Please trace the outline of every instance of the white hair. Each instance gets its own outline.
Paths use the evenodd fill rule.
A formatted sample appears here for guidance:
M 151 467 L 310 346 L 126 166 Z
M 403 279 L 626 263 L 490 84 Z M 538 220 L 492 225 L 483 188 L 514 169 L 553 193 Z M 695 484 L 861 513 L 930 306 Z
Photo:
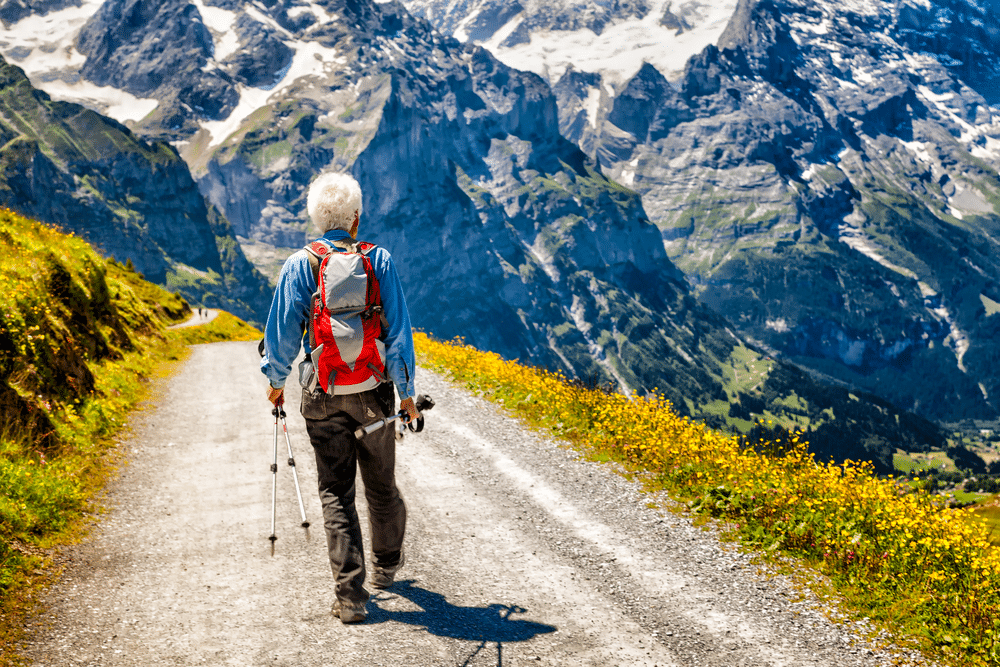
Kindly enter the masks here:
M 314 180 L 309 189 L 307 199 L 307 208 L 309 216 L 318 232 L 323 233 L 332 229 L 339 229 L 350 231 L 356 217 L 362 213 L 362 194 L 359 184 L 351 175 L 342 173 L 327 173 L 321 175 Z

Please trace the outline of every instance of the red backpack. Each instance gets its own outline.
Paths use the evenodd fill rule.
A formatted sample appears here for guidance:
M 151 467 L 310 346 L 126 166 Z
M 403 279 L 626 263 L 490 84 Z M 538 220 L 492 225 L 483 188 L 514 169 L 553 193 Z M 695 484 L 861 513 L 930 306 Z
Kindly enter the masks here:
M 372 389 L 385 380 L 385 347 L 380 339 L 384 319 L 378 281 L 368 254 L 377 247 L 371 243 L 346 241 L 316 241 L 306 246 L 317 281 L 317 289 L 312 298 L 308 331 L 312 352 L 310 356 L 315 370 L 314 382 L 327 394 L 348 394 Z

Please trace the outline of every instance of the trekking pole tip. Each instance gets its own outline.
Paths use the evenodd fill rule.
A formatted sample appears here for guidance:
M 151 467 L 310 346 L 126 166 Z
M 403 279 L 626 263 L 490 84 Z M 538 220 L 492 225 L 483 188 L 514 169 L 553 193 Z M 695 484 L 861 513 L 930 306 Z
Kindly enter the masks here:
M 301 525 L 302 527 L 307 528 L 311 525 L 310 524 L 308 521 L 303 521 Z
M 268 539 L 273 543 L 277 539 L 276 535 L 272 534 Z

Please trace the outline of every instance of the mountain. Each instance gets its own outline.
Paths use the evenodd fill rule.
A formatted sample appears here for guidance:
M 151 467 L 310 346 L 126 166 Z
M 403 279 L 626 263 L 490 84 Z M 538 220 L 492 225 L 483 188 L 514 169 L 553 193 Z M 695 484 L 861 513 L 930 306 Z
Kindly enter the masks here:
M 649 217 L 660 229 L 669 257 L 687 275 L 701 300 L 733 321 L 742 336 L 828 380 L 876 393 L 897 405 L 939 420 L 995 419 L 1000 405 L 1000 355 L 995 341 L 1000 329 L 1000 223 L 997 206 L 1000 201 L 1000 117 L 996 84 L 1000 71 L 1000 20 L 993 5 L 959 0 L 845 3 L 774 0 L 741 0 L 721 36 L 689 60 L 680 75 L 673 64 L 648 61 L 621 83 L 597 61 L 588 68 L 567 67 L 555 83 L 562 133 L 600 164 L 604 173 L 640 194 Z M 441 30 L 444 3 L 426 3 Z M 565 58 L 557 43 L 549 59 Z
M 403 4 L 415 15 L 427 18 L 441 33 L 453 36 L 461 41 L 482 45 L 508 66 L 523 70 L 535 72 L 554 84 L 569 69 L 601 74 L 604 82 L 613 87 L 624 83 L 647 61 L 673 79 L 680 76 L 688 59 L 719 38 L 733 13 L 737 0 L 699 1 L 637 0 L 403 0 Z
M 251 319 L 261 319 L 270 301 L 265 279 L 251 268 L 237 246 L 229 224 L 205 202 L 187 167 L 173 147 L 163 143 L 149 144 L 115 121 L 76 104 L 51 100 L 47 94 L 32 87 L 22 70 L 0 59 L 0 205 L 82 236 L 121 263 L 129 261 L 149 278 L 176 289 L 193 301 L 223 306 Z
M 49 86 L 120 115 L 138 136 L 171 142 L 191 167 L 203 195 L 231 222 L 243 246 L 262 256 L 287 256 L 307 239 L 304 195 L 312 177 L 326 169 L 352 172 L 361 182 L 366 202 L 361 235 L 388 248 L 396 258 L 416 326 L 443 338 L 460 336 L 475 346 L 565 372 L 579 381 L 638 392 L 659 388 L 681 412 L 720 425 L 752 426 L 754 416 L 777 417 L 837 444 L 830 456 L 878 459 L 881 469 L 891 469 L 891 443 L 922 450 L 941 442 L 937 428 L 862 393 L 824 387 L 745 343 L 724 318 L 695 300 L 685 278 L 667 256 L 660 229 L 651 223 L 638 194 L 601 174 L 597 163 L 562 135 L 556 96 L 541 76 L 509 68 L 484 49 L 441 34 L 398 4 L 349 1 L 249 3 L 237 0 L 183 1 L 112 0 L 71 6 L 45 15 L 49 24 L 68 27 L 32 44 L 15 23 L 2 36 Z M 879 438 L 846 440 L 835 415 L 847 415 Z
M 367 200 L 362 234 L 393 252 L 410 299 L 414 324 L 444 338 L 460 336 L 479 347 L 630 389 L 689 385 L 696 400 L 721 390 L 706 372 L 697 332 L 687 325 L 706 316 L 688 294 L 683 277 L 671 264 L 636 195 L 601 175 L 576 147 L 559 135 L 556 102 L 545 82 L 534 75 L 509 69 L 484 51 L 441 36 L 396 4 L 330 1 L 320 4 L 273 3 L 266 13 L 253 3 L 190 4 L 177 0 L 155 3 L 109 0 L 83 25 L 75 45 L 86 59 L 80 71 L 94 83 L 119 87 L 138 97 L 155 96 L 160 106 L 134 126 L 142 135 L 170 139 L 179 145 L 206 196 L 234 225 L 238 235 L 292 249 L 306 241 L 304 194 L 312 176 L 326 169 L 349 170 L 360 180 Z
M 20 41 L 22 62 L 38 64 L 38 51 L 53 50 L 66 57 L 41 78 L 67 80 L 72 69 L 109 98 L 156 99 L 156 107 L 129 125 L 142 137 L 173 142 L 192 168 L 202 192 L 243 238 L 290 251 L 301 246 L 307 237 L 304 194 L 312 177 L 325 169 L 348 170 L 357 176 L 367 197 L 362 234 L 393 252 L 409 296 L 414 324 L 444 338 L 462 336 L 479 347 L 634 390 L 670 385 L 683 406 L 681 386 L 690 386 L 695 402 L 721 389 L 704 368 L 709 359 L 698 349 L 704 328 L 727 339 L 720 320 L 690 299 L 686 282 L 669 260 L 636 195 L 601 175 L 580 150 L 560 135 L 555 100 L 542 78 L 506 67 L 485 51 L 441 36 L 397 5 L 350 1 L 256 3 L 113 0 L 91 7 L 85 21 L 76 5 L 47 15 L 50 22 L 77 27 L 60 45 L 26 45 L 16 24 L 7 33 Z

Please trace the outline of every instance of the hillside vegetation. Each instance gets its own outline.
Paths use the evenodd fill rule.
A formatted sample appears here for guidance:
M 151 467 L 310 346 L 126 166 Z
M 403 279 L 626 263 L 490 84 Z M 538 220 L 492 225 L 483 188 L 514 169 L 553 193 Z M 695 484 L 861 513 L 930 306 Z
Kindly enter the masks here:
M 549 428 L 599 458 L 618 460 L 656 489 L 666 490 L 696 511 L 722 520 L 732 536 L 751 548 L 792 555 L 830 578 L 847 604 L 888 627 L 903 640 L 913 639 L 954 666 L 1000 665 L 1000 551 L 991 546 L 984 522 L 968 511 L 947 509 L 940 501 L 894 479 L 876 476 L 868 463 L 819 463 L 797 437 L 745 446 L 746 440 L 718 432 L 682 416 L 661 395 L 635 400 L 568 381 L 563 375 L 524 366 L 461 344 L 436 342 L 421 334 L 417 338 L 420 363 L 449 373 L 453 378 L 535 424 Z
M 90 500 L 117 465 L 112 435 L 120 429 L 127 414 L 144 395 L 145 380 L 166 360 L 179 358 L 188 339 L 217 339 L 233 333 L 249 336 L 260 334 L 230 315 L 221 316 L 209 334 L 191 329 L 166 333 L 167 324 L 185 319 L 192 311 L 182 298 L 144 280 L 139 274 L 97 254 L 86 242 L 5 210 L 0 210 L 0 619 L 0 665 L 11 658 L 33 590 L 52 575 L 50 546 L 72 539 L 79 531 Z

